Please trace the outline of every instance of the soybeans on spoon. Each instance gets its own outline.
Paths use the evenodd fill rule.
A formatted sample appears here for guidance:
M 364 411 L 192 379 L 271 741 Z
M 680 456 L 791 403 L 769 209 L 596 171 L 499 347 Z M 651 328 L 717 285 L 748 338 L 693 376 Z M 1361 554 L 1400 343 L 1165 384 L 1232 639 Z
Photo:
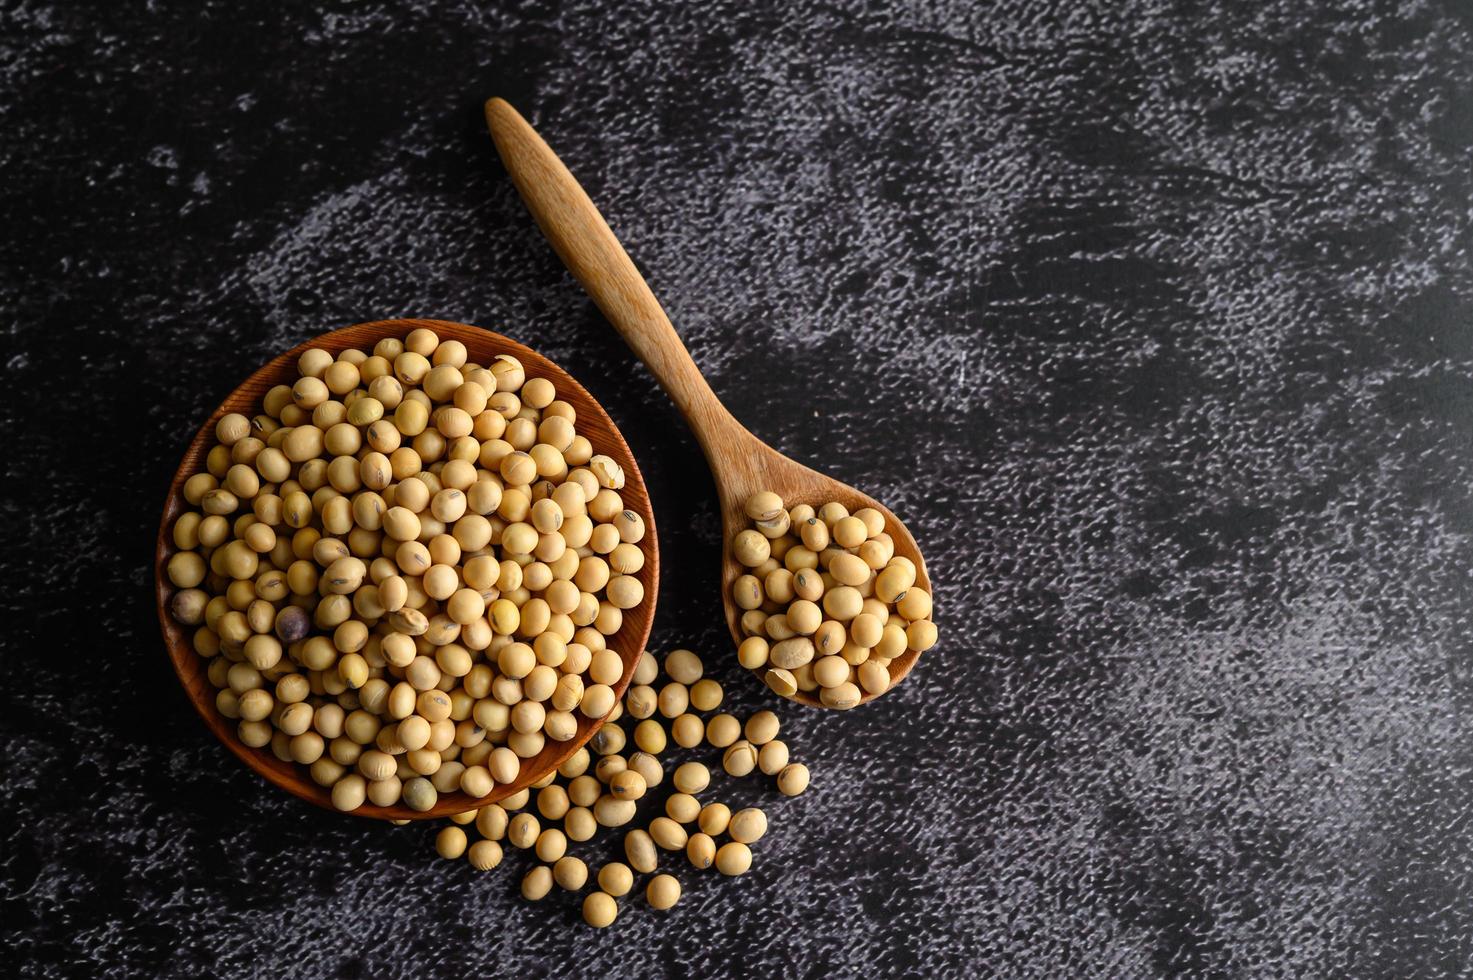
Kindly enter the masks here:
M 555 153 L 517 111 L 503 99 L 493 98 L 484 105 L 487 123 L 503 163 L 530 212 L 560 258 L 679 408 L 701 445 L 718 491 L 723 527 L 721 591 L 727 623 L 735 644 L 742 643 L 741 614 L 732 597 L 733 582 L 748 570 L 731 554 L 732 539 L 748 526 L 743 504 L 751 494 L 768 489 L 779 494 L 788 508 L 804 502 L 816 508 L 831 500 L 844 505 L 851 513 L 867 506 L 882 514 L 896 553 L 916 565 L 916 587 L 931 591 L 925 563 L 912 534 L 886 506 L 854 488 L 792 460 L 760 440 L 731 415 L 705 381 L 660 304 L 591 200 Z M 910 673 L 920 653 L 909 648 L 888 664 L 891 688 Z M 790 698 L 808 706 L 827 707 L 812 693 L 798 690 Z M 877 696 L 861 690 L 861 704 Z

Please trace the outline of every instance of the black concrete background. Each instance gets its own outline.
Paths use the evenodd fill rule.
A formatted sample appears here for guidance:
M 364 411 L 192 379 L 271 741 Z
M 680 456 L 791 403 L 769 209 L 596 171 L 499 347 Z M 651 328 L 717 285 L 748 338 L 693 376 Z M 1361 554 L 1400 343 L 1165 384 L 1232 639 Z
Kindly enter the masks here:
M 1473 507 L 1473 270 L 1469 264 L 1473 21 L 1466 3 L 1429 2 L 779 2 L 257 3 L 0 3 L 0 300 L 6 343 L 0 890 L 5 970 L 23 975 L 312 976 L 584 975 L 1467 976 L 1473 949 Z M 428 827 L 390 829 L 313 810 L 267 788 L 210 741 L 166 668 L 149 595 L 155 517 L 175 463 L 197 421 L 256 363 L 320 330 L 387 315 L 432 315 L 496 327 L 558 359 L 600 397 L 627 434 L 653 489 L 665 562 L 656 648 L 692 644 L 726 677 L 742 710 L 773 703 L 735 670 L 718 620 L 716 516 L 701 457 L 674 410 L 555 261 L 495 160 L 478 104 L 504 94 L 541 126 L 629 244 L 715 388 L 753 429 L 784 450 L 890 501 L 923 543 L 938 586 L 942 644 L 892 697 L 845 716 L 781 709 L 795 750 L 815 771 L 812 792 L 789 802 L 754 784 L 774 823 L 746 879 L 685 874 L 687 901 L 663 916 L 632 900 L 607 932 L 583 930 L 567 895 L 530 907 L 514 896 L 521 861 L 484 876 L 431 859 Z

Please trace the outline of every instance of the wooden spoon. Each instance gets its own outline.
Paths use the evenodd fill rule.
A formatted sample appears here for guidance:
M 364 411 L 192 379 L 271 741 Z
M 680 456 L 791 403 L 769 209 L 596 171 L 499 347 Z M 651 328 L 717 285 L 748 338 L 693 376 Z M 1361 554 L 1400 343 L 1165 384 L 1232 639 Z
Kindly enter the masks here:
M 401 319 L 360 324 L 320 335 L 279 356 L 255 372 L 225 399 L 194 436 L 173 480 L 164 506 L 156 548 L 156 589 L 159 619 L 171 662 L 192 704 L 216 737 L 247 766 L 277 786 L 316 805 L 332 810 L 330 791 L 310 780 L 307 768 L 278 759 L 268 748 L 251 748 L 239 740 L 236 722 L 221 715 L 216 706 L 216 689 L 207 678 L 207 662 L 195 653 L 191 640 L 193 628 L 180 625 L 168 609 L 175 590 L 165 571 L 169 558 L 176 552 L 171 531 L 175 520 L 186 507 L 181 490 L 184 481 L 202 469 L 220 417 L 234 411 L 252 417 L 260 413 L 262 397 L 272 386 L 296 381 L 298 357 L 311 347 L 337 354 L 349 348 L 370 349 L 382 337 L 402 338 L 419 326 L 433 330 L 442 339 L 464 342 L 473 363 L 487 364 L 500 354 L 509 354 L 521 360 L 528 378 L 541 377 L 552 381 L 559 397 L 576 409 L 575 431 L 589 439 L 596 453 L 608 455 L 623 467 L 627 481 L 621 492 L 626 507 L 640 514 L 646 526 L 644 567 L 636 574 L 646 593 L 643 603 L 626 613 L 620 630 L 607 641 L 620 655 L 625 667 L 614 692 L 621 699 L 648 640 L 656 604 L 659 576 L 657 537 L 647 489 L 626 441 L 602 407 L 571 375 L 538 353 L 502 335 L 468 325 L 437 320 Z M 579 714 L 576 736 L 566 742 L 549 741 L 538 755 L 524 762 L 515 782 L 496 786 L 490 795 L 478 799 L 461 792 L 442 794 L 433 808 L 421 813 L 401 804 L 382 808 L 367 802 L 352 814 L 381 819 L 425 819 L 445 816 L 497 801 L 524 789 L 556 768 L 592 737 L 605 719 L 589 719 Z
M 790 506 L 838 501 L 851 511 L 870 506 L 883 514 L 897 554 L 912 560 L 917 570 L 917 587 L 931 591 L 924 560 L 911 533 L 883 504 L 847 485 L 788 458 L 753 435 L 727 411 L 702 376 L 656 298 L 591 200 L 562 162 L 518 112 L 503 99 L 493 98 L 484 105 L 487 123 L 504 164 L 526 204 L 551 245 L 625 341 L 656 377 L 685 417 L 703 449 L 718 490 L 723 523 L 722 595 L 728 627 L 736 644 L 744 640 L 739 621 L 741 612 L 732 599 L 732 583 L 747 570 L 731 556 L 731 539 L 750 524 L 744 512 L 744 503 L 755 491 L 772 490 Z M 919 654 L 909 649 L 889 664 L 892 688 L 912 670 Z M 825 707 L 811 692 L 798 691 L 791 699 L 810 706 Z M 753 671 L 761 677 L 766 668 Z

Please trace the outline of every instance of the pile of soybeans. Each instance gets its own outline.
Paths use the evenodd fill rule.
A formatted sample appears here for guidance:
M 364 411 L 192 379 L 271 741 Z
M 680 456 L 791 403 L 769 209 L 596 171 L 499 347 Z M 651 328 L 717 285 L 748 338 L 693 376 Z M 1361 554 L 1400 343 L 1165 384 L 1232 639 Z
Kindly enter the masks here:
M 600 720 L 613 712 L 624 663 L 608 642 L 645 595 L 637 574 L 645 564 L 645 520 L 623 502 L 624 470 L 577 432 L 576 411 L 546 378 L 530 377 L 515 356 L 473 364 L 464 345 L 418 328 L 402 339 L 384 338 L 371 351 L 310 349 L 300 357 L 296 383 L 269 389 L 256 416 L 229 414 L 220 419 L 203 469 L 182 486 L 186 507 L 171 527 L 176 552 L 167 563 L 173 619 L 192 630 L 192 647 L 205 660 L 220 714 L 236 722 L 240 741 L 305 766 L 341 810 L 403 803 L 422 812 L 456 790 L 478 799 L 517 779 L 523 765 L 549 743 L 575 738 L 581 717 Z

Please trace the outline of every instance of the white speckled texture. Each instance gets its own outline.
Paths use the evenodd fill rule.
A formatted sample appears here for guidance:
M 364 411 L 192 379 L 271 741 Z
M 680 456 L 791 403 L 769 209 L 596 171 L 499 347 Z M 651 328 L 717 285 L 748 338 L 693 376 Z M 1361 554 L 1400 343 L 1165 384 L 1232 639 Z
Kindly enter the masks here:
M 322 12 L 288 4 L 33 2 L 0 8 L 0 304 L 9 346 L 0 671 L 0 949 L 21 976 L 553 976 L 1463 976 L 1473 958 L 1473 583 L 1473 484 L 1472 23 L 1466 5 L 1444 2 L 970 3 L 383 2 Z M 815 770 L 808 796 L 772 803 L 773 828 L 744 880 L 684 877 L 688 898 L 664 916 L 629 902 L 614 930 L 584 931 L 567 897 L 529 908 L 514 896 L 521 860 L 485 876 L 431 859 L 429 827 L 389 829 L 316 811 L 265 787 L 211 742 L 179 693 L 160 648 L 149 592 L 155 513 L 197 419 L 260 360 L 320 330 L 387 315 L 441 316 L 498 328 L 556 358 L 606 404 L 640 458 L 658 508 L 664 564 L 657 649 L 690 644 L 717 665 L 743 710 L 771 703 L 731 662 L 715 592 L 718 524 L 703 461 L 672 407 L 557 264 L 497 164 L 478 106 L 498 93 L 527 112 L 603 207 L 732 411 L 781 449 L 885 499 L 916 531 L 936 580 L 943 644 L 893 696 L 846 716 L 782 709 L 797 754 Z

